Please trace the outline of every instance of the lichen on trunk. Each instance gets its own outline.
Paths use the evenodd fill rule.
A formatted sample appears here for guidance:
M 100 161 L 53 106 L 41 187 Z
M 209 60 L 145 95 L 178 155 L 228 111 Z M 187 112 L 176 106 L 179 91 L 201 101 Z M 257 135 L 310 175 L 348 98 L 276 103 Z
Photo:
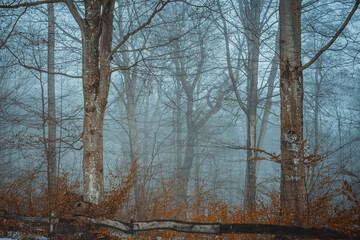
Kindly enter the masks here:
M 102 201 L 104 190 L 103 161 L 103 123 L 110 83 L 110 74 L 111 76 L 109 54 L 111 53 L 113 10 L 114 1 L 106 1 L 102 2 L 98 1 L 85 1 L 85 18 L 82 26 L 83 58 L 83 85 L 84 103 L 83 140 L 83 167 L 84 189 L 84 195 L 85 201 L 98 204 Z M 101 21 L 101 18 L 107 18 L 106 21 Z
M 280 2 L 280 85 L 281 107 L 281 181 L 280 185 L 281 191 L 281 206 L 284 212 L 295 215 L 295 220 L 298 214 L 305 209 L 305 184 L 304 161 L 303 121 L 303 77 L 301 69 L 301 1 L 293 0 L 284 0 Z

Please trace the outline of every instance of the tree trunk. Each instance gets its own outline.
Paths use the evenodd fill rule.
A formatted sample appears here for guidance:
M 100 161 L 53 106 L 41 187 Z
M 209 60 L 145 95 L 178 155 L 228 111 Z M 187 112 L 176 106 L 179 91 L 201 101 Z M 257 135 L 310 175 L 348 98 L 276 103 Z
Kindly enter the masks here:
M 83 79 L 84 109 L 83 136 L 82 134 L 84 148 L 83 153 L 83 167 L 84 189 L 84 195 L 85 201 L 98 204 L 102 200 L 104 192 L 103 165 L 103 123 L 110 82 L 110 61 L 108 57 L 111 51 L 113 12 L 114 1 L 106 1 L 102 7 L 102 18 L 101 15 L 101 5 L 100 1 L 85 1 L 85 19 L 82 30 L 83 52 Z
M 125 72 L 126 76 L 126 80 L 125 84 L 127 101 L 126 102 L 127 117 L 129 130 L 130 154 L 131 164 L 134 168 L 134 183 L 135 195 L 136 217 L 137 220 L 144 220 L 144 216 L 142 208 L 143 204 L 143 195 L 144 193 L 141 180 L 140 171 L 140 156 L 138 142 L 138 133 L 136 115 L 136 111 L 137 105 L 135 93 L 135 87 L 136 77 L 134 73 L 131 78 L 129 71 L 128 70 Z
M 186 143 L 184 159 L 181 165 L 177 175 L 179 182 L 177 193 L 185 204 L 187 200 L 187 194 L 190 177 L 190 174 L 193 163 L 194 157 L 194 150 L 196 142 L 196 139 L 198 136 L 199 129 L 203 127 L 209 118 L 205 118 L 206 114 L 202 117 L 196 118 L 194 112 L 194 91 L 196 87 L 200 84 L 200 77 L 201 77 L 206 56 L 201 32 L 198 28 L 198 36 L 200 52 L 200 57 L 199 62 L 196 69 L 195 75 L 192 79 L 188 79 L 188 75 L 183 58 L 179 56 L 180 49 L 178 45 L 176 47 L 176 52 L 174 62 L 176 69 L 176 77 L 180 82 L 186 97 L 186 115 L 185 113 L 187 130 L 186 139 Z M 209 117 L 215 113 L 215 111 L 211 110 L 208 113 Z M 181 131 L 181 124 L 178 130 Z
M 180 73 L 177 73 L 177 76 L 175 84 L 176 88 L 176 102 L 174 130 L 176 136 L 175 141 L 175 172 L 176 174 L 179 170 L 181 166 L 182 158 L 182 123 L 181 119 L 182 115 L 181 106 L 181 95 L 182 97 L 180 78 Z
M 301 68 L 301 1 L 295 0 L 280 0 L 280 7 L 280 75 L 281 117 L 281 181 L 280 185 L 281 191 L 281 206 L 283 211 L 291 214 L 295 214 L 295 218 L 297 218 L 297 214 L 304 210 L 305 206 L 304 148 L 303 133 L 303 78 Z
M 320 104 L 321 90 L 322 80 L 321 65 L 319 61 L 321 59 L 319 59 L 317 63 L 317 67 L 315 71 L 315 89 L 314 117 L 314 149 L 316 153 L 319 149 L 319 120 Z
M 55 98 L 55 74 L 54 76 L 55 68 L 55 22 L 54 7 L 52 3 L 47 3 L 48 19 L 48 49 L 47 53 L 48 69 L 48 84 L 47 82 L 48 90 L 48 129 L 47 152 L 46 154 L 48 163 L 47 168 L 48 191 L 49 205 L 49 213 L 52 217 L 56 215 L 54 214 L 52 207 L 52 195 L 56 188 L 55 181 L 57 170 L 56 147 L 56 121 Z M 54 230 L 54 225 L 50 224 L 49 231 L 51 234 Z
M 258 78 L 259 54 L 260 40 L 260 16 L 261 2 L 258 0 L 251 0 L 248 7 L 242 10 L 249 9 L 244 15 L 243 21 L 246 31 L 248 53 L 247 54 L 247 66 L 246 70 L 247 78 L 247 109 L 246 113 L 247 119 L 247 161 L 245 183 L 245 187 L 244 206 L 250 209 L 255 207 L 256 201 L 256 167 L 255 169 L 257 154 L 255 150 L 256 146 L 257 124 L 257 116 L 258 96 L 257 92 Z
M 55 99 L 55 74 L 54 76 L 55 68 L 55 23 L 54 8 L 53 3 L 47 3 L 48 19 L 48 50 L 47 54 L 48 68 L 48 105 L 48 125 L 47 158 L 48 164 L 47 168 L 48 188 L 48 192 L 50 198 L 55 188 L 55 179 L 57 170 L 56 153 L 56 122 Z
M 247 151 L 246 174 L 245 181 L 244 204 L 245 208 L 252 209 L 255 207 L 256 201 L 256 167 L 255 169 L 256 159 L 257 155 L 254 149 L 256 146 L 256 109 L 257 107 L 253 105 L 251 110 L 247 111 L 247 141 L 246 146 L 248 150 Z
M 193 164 L 195 143 L 198 134 L 193 117 L 193 100 L 192 98 L 187 100 L 186 125 L 187 126 L 186 141 L 184 160 L 182 164 L 178 173 L 178 178 L 180 182 L 179 187 L 180 187 L 180 191 L 178 193 L 182 199 L 186 202 L 187 197 L 187 193 L 190 176 L 191 169 Z

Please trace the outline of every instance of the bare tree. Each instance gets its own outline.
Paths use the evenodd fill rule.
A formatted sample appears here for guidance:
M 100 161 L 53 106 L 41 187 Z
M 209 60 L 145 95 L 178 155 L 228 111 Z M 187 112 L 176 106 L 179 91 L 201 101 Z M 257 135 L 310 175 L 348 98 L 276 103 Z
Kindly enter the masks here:
M 145 21 L 126 33 L 118 44 L 112 49 L 113 31 L 113 15 L 115 0 L 96 1 L 90 0 L 84 0 L 82 3 L 82 11 L 77 7 L 77 3 L 70 0 L 55 0 L 51 1 L 38 1 L 27 3 L 0 5 L 0 8 L 15 8 L 35 6 L 46 3 L 57 2 L 65 2 L 70 12 L 80 28 L 82 41 L 82 72 L 84 103 L 84 109 L 83 132 L 82 136 L 83 142 L 83 169 L 84 191 L 84 197 L 87 202 L 98 203 L 102 201 L 104 190 L 103 163 L 103 124 L 104 116 L 109 90 L 111 73 L 110 64 L 113 54 L 131 37 L 151 23 L 152 19 L 156 16 L 158 12 L 162 11 L 169 1 L 161 1 L 156 3 L 153 10 Z
M 167 78 L 160 77 L 158 82 L 159 86 L 157 94 L 166 97 L 167 99 L 165 104 L 173 109 L 173 117 L 172 128 L 169 132 L 173 138 L 174 149 L 172 156 L 174 160 L 174 174 L 170 177 L 178 183 L 176 191 L 181 202 L 187 202 L 187 196 L 193 163 L 196 156 L 197 138 L 208 120 L 221 109 L 221 101 L 225 94 L 221 86 L 217 87 L 212 83 L 210 87 L 206 78 L 210 78 L 212 82 L 219 81 L 206 72 L 211 71 L 211 56 L 210 58 L 212 44 L 210 39 L 212 24 L 205 21 L 207 13 L 189 7 L 187 4 L 180 4 L 174 5 L 161 15 L 162 18 L 167 24 L 157 32 L 159 38 L 157 41 L 164 46 L 159 54 L 162 66 L 160 65 L 151 70 L 158 69 L 162 73 L 170 74 L 171 79 L 171 83 L 166 82 Z
M 239 107 L 242 109 L 246 116 L 246 123 L 247 135 L 246 139 L 247 156 L 244 197 L 244 206 L 248 208 L 254 208 L 256 201 L 256 183 L 257 175 L 260 164 L 256 148 L 261 148 L 264 142 L 266 130 L 272 104 L 272 100 L 275 80 L 277 72 L 277 47 L 275 47 L 275 52 L 271 64 L 271 70 L 267 80 L 268 89 L 259 136 L 257 138 L 258 108 L 260 103 L 259 88 L 258 84 L 259 80 L 259 63 L 261 40 L 261 36 L 267 28 L 265 26 L 271 16 L 271 1 L 267 4 L 259 0 L 252 0 L 248 1 L 231 1 L 231 7 L 236 13 L 245 31 L 239 32 L 239 27 L 236 27 L 236 31 L 240 34 L 244 36 L 245 40 L 236 42 L 237 55 L 237 59 L 235 65 L 231 58 L 232 52 L 236 50 L 230 50 L 232 41 L 228 28 L 228 21 L 224 15 L 219 0 L 218 5 L 222 22 L 221 30 L 222 29 L 225 41 L 227 66 L 228 72 Z M 244 72 L 246 76 L 246 100 L 241 96 L 240 81 L 240 68 L 244 68 Z M 246 55 L 245 60 L 240 58 L 243 54 Z M 261 11 L 266 13 L 261 17 Z
M 48 173 L 48 186 L 49 196 L 50 198 L 55 187 L 55 179 L 57 170 L 56 151 L 56 125 L 55 98 L 55 55 L 55 23 L 54 8 L 53 3 L 47 3 L 48 17 L 48 63 L 48 84 L 47 82 L 48 90 L 48 142 L 46 152 L 48 164 L 47 175 Z
M 304 164 L 303 120 L 303 78 L 301 68 L 301 1 L 291 0 L 280 1 L 280 8 L 279 12 L 280 18 L 280 75 L 281 117 L 281 203 L 284 211 L 290 211 L 301 212 L 305 207 L 305 187 Z
M 114 0 L 101 1 L 92 1 L 88 0 L 84 1 L 85 19 L 81 18 L 80 14 L 77 10 L 75 5 L 72 1 L 66 0 L 69 9 L 79 26 L 81 31 L 83 47 L 83 68 L 84 112 L 83 135 L 84 152 L 83 163 L 84 191 L 85 200 L 90 202 L 99 203 L 102 199 L 104 190 L 103 167 L 103 119 L 109 91 L 111 70 L 110 63 L 112 56 L 128 39 L 146 26 L 151 23 L 152 18 L 165 7 L 168 2 L 160 2 L 155 6 L 154 10 L 145 23 L 124 35 L 121 41 L 112 49 L 112 45 Z
M 281 192 L 281 206 L 284 211 L 292 213 L 297 218 L 296 214 L 300 214 L 305 207 L 305 182 L 304 159 L 303 120 L 303 76 L 302 71 L 314 63 L 335 41 L 343 31 L 357 9 L 360 1 L 356 1 L 356 3 L 344 22 L 328 43 L 318 51 L 308 63 L 302 65 L 301 60 L 301 1 L 291 0 L 281 0 L 279 11 L 280 20 L 279 24 L 280 28 L 280 85 L 281 107 L 281 180 L 280 184 Z

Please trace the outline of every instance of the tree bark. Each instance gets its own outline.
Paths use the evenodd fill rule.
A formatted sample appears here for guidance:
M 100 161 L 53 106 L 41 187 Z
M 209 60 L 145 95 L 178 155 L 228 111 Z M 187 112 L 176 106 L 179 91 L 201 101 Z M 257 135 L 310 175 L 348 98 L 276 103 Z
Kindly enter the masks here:
M 83 140 L 84 149 L 83 154 L 84 197 L 86 201 L 97 204 L 101 202 L 104 192 L 103 163 L 103 123 L 110 82 L 110 62 L 109 55 L 111 51 L 113 13 L 114 1 L 110 0 L 108 1 L 85 1 L 85 18 L 82 27 L 83 57 L 83 83 L 84 103 Z
M 55 74 L 54 76 L 55 68 L 55 22 L 54 7 L 52 3 L 47 3 L 48 19 L 48 49 L 47 53 L 48 69 L 48 85 L 47 83 L 48 91 L 48 126 L 47 157 L 48 165 L 47 167 L 48 193 L 50 199 L 55 188 L 55 179 L 57 170 L 56 151 L 56 121 L 55 98 Z
M 295 0 L 281 0 L 280 3 L 280 85 L 281 107 L 281 181 L 280 185 L 281 191 L 281 206 L 283 211 L 295 215 L 295 219 L 299 213 L 304 210 L 305 206 L 304 146 L 303 135 L 303 77 L 301 69 L 301 1 Z
M 52 195 L 56 188 L 55 181 L 57 170 L 56 147 L 56 119 L 55 96 L 55 35 L 55 20 L 54 7 L 53 3 L 47 3 L 48 19 L 48 49 L 47 53 L 48 69 L 48 81 L 47 85 L 48 89 L 48 130 L 47 151 L 46 155 L 48 164 L 47 166 L 47 170 L 49 209 L 50 210 L 49 214 L 53 216 L 55 215 L 52 202 L 53 202 Z M 50 223 L 49 230 L 50 234 L 54 231 L 54 225 Z

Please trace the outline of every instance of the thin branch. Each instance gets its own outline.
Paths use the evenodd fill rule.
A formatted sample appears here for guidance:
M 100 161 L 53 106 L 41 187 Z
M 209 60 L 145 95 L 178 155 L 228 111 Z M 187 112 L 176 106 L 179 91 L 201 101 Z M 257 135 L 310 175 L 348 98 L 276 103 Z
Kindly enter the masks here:
M 165 1 L 167 2 L 159 1 L 159 2 L 156 6 L 153 12 L 146 22 L 134 30 L 130 32 L 127 33 L 123 38 L 121 42 L 116 45 L 109 55 L 108 58 L 111 58 L 117 51 L 128 39 L 139 31 L 141 30 L 151 23 L 152 19 L 156 16 L 157 13 L 161 12 L 164 8 L 170 1 L 170 0 Z M 157 7 L 162 6 L 159 8 Z
M 69 146 L 70 149 L 75 150 L 81 150 L 83 149 L 83 145 L 79 147 L 75 147 L 74 144 L 79 141 L 82 137 L 81 135 L 80 137 L 71 143 L 61 139 L 58 139 L 59 142 L 64 143 L 68 146 Z
M 82 43 L 81 39 L 78 38 L 74 36 L 61 27 L 60 25 L 56 23 L 56 29 L 57 27 L 60 31 L 61 30 L 62 33 L 68 37 L 74 40 L 74 41 L 79 43 L 82 44 Z
M 26 64 L 21 62 L 21 61 L 10 49 L 7 45 L 4 45 L 6 49 L 10 52 L 12 56 L 16 58 L 19 64 L 20 65 L 25 68 L 28 69 L 37 71 L 42 73 L 53 74 L 65 76 L 71 78 L 82 78 L 82 76 L 76 76 L 70 75 L 63 73 L 55 72 L 51 72 L 37 68 L 32 66 L 26 65 Z
M 225 19 L 225 18 L 223 15 L 220 3 L 217 1 L 218 6 L 220 15 L 223 23 L 223 32 L 225 40 L 226 54 L 227 66 L 229 74 L 230 79 L 232 83 L 233 89 L 238 103 L 241 108 L 244 112 L 246 115 L 247 113 L 247 108 L 240 96 L 237 86 L 237 80 L 239 79 L 235 79 L 232 69 L 233 68 L 231 64 L 230 53 L 229 38 L 227 29 L 227 25 Z
M 359 4 L 360 4 L 360 0 L 356 0 L 356 2 L 353 8 L 346 19 L 342 25 L 333 37 L 324 47 L 320 49 L 314 57 L 307 63 L 303 65 L 300 69 L 300 71 L 302 71 L 312 65 L 322 54 L 324 52 L 332 45 L 343 31 L 347 25 L 350 21 L 352 17 L 358 8 Z
M 64 2 L 66 0 L 45 0 L 43 1 L 29 2 L 21 3 L 13 5 L 0 5 L 0 8 L 8 8 L 13 9 L 17 8 L 26 7 L 35 6 L 43 4 L 52 3 Z
M 3 43 L 0 45 L 0 49 L 5 45 L 7 41 L 10 37 L 14 30 L 19 20 L 25 13 L 27 9 L 27 7 L 26 7 L 23 12 L 19 15 L 14 24 L 11 30 L 8 35 L 3 42 L 3 40 L 0 40 Z
M 84 34 L 84 21 L 81 17 L 78 11 L 77 10 L 75 5 L 73 1 L 71 0 L 66 0 L 65 2 L 68 7 L 68 8 L 70 12 L 74 18 L 75 20 L 78 24 L 80 28 L 82 35 Z
M 224 148 L 236 150 L 240 150 L 253 151 L 257 152 L 262 153 L 271 157 L 271 158 L 278 159 L 279 156 L 274 153 L 271 153 L 266 151 L 262 149 L 256 148 L 250 148 L 245 146 L 241 146 L 235 145 L 223 144 L 225 145 L 215 146 L 213 147 L 218 148 Z M 263 160 L 261 159 L 254 159 L 257 160 Z M 278 163 L 280 162 L 276 161 L 274 161 Z

